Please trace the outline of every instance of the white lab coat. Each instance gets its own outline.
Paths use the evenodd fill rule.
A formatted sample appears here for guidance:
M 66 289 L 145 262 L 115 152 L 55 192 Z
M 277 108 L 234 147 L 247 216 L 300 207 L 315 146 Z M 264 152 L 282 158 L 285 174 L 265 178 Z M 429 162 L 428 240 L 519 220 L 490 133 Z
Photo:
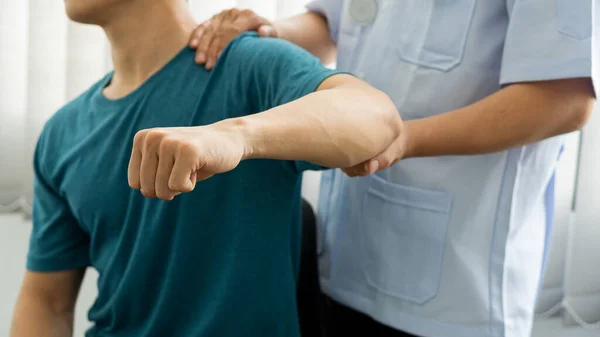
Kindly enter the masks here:
M 546 215 L 544 193 L 554 170 L 561 145 L 561 137 L 556 137 L 538 143 L 503 152 L 474 156 L 451 156 L 407 159 L 375 175 L 359 178 L 348 178 L 340 171 L 329 171 L 323 174 L 318 208 L 320 277 L 323 291 L 334 299 L 396 329 L 428 337 L 524 337 L 530 334 L 545 247 Z M 331 34 L 338 47 L 337 68 L 355 74 L 386 93 L 392 98 L 404 120 L 427 117 L 469 105 L 513 83 L 592 76 L 592 60 L 598 61 L 598 51 L 592 57 L 592 1 L 588 0 L 317 0 L 307 7 L 327 17 Z

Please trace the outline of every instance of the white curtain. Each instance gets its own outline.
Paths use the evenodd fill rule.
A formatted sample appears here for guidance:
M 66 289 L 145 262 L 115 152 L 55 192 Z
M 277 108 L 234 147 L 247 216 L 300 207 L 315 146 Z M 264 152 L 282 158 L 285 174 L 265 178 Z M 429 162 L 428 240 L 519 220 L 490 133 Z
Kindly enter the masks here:
M 109 68 L 108 47 L 102 31 L 96 27 L 73 24 L 66 19 L 62 1 L 31 0 L 27 1 L 0 0 L 0 206 L 0 211 L 30 211 L 32 178 L 31 158 L 37 137 L 47 118 L 68 101 L 74 98 L 102 76 Z
M 30 212 L 32 171 L 31 158 L 37 137 L 45 121 L 60 107 L 83 91 L 110 69 L 108 46 L 102 31 L 96 27 L 70 23 L 64 14 L 63 1 L 35 0 L 0 0 L 0 212 Z M 569 136 L 557 173 L 557 186 L 555 223 L 545 280 L 539 296 L 538 311 L 542 317 L 562 312 L 565 324 L 581 324 L 592 330 L 600 319 L 600 191 L 600 158 L 597 151 L 600 146 L 600 115 L 598 110 L 580 138 L 579 132 Z M 250 8 L 269 19 L 282 18 L 302 11 L 306 0 L 224 0 L 218 1 L 192 0 L 190 6 L 199 22 L 225 8 L 234 7 Z M 318 174 L 310 174 L 305 181 L 304 196 L 315 205 L 317 197 Z

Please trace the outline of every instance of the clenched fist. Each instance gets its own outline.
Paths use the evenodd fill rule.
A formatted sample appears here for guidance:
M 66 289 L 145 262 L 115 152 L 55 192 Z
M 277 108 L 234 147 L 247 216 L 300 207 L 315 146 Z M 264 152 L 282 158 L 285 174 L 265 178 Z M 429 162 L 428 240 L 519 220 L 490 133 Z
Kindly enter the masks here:
M 157 197 L 164 200 L 171 200 L 180 193 L 193 191 L 197 181 L 207 179 L 216 174 L 226 172 L 235 168 L 243 158 L 245 154 L 245 148 L 242 136 L 233 129 L 220 128 L 214 124 L 209 126 L 168 128 L 160 128 L 141 130 L 135 135 L 133 147 L 128 170 L 128 180 L 130 187 L 141 191 L 143 195 L 149 198 Z

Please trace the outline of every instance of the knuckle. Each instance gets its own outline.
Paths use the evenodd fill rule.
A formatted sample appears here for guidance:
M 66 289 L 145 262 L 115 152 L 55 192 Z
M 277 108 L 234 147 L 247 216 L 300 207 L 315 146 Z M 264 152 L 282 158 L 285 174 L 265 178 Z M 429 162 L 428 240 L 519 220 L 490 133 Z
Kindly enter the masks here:
M 140 148 L 143 143 L 146 137 L 147 130 L 141 130 L 136 133 L 134 137 L 134 146 Z
M 177 142 L 176 140 L 171 138 L 165 137 L 166 138 L 162 138 L 162 139 L 159 146 L 159 152 L 160 154 L 164 154 L 170 152 L 176 145 L 177 147 Z
M 139 190 L 140 189 L 140 185 L 139 182 L 131 181 L 129 181 L 129 186 L 133 189 Z
M 148 145 L 153 145 L 161 141 L 166 134 L 167 133 L 163 130 L 159 129 L 152 129 L 147 132 L 145 139 L 145 145 L 150 146 Z
M 197 155 L 197 151 L 195 147 L 189 142 L 179 142 L 177 145 L 177 150 L 180 155 L 193 156 Z
M 168 186 L 171 191 L 180 192 L 190 192 L 191 190 L 189 186 L 186 186 L 186 185 L 179 182 L 169 182 Z
M 158 198 L 164 200 L 169 200 L 171 198 L 171 194 L 167 191 L 163 191 L 162 189 L 158 189 L 156 192 L 157 199 Z
M 255 14 L 252 10 L 248 9 L 245 9 L 241 11 L 240 15 L 249 16 L 255 16 Z
M 145 196 L 147 198 L 154 198 L 156 195 L 154 190 L 152 189 L 143 189 L 141 192 L 143 196 Z

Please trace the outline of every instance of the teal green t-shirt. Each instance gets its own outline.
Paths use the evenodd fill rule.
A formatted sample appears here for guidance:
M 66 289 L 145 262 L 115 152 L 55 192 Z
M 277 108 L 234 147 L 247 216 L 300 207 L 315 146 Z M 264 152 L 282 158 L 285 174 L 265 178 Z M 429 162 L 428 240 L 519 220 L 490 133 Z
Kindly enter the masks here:
M 55 114 L 46 124 L 37 146 L 34 161 L 35 176 L 33 225 L 27 266 L 29 270 L 43 272 L 92 267 L 99 272 L 98 295 L 88 315 L 93 325 L 87 333 L 87 337 L 298 337 L 295 291 L 300 248 L 301 171 L 320 167 L 304 162 L 269 160 L 247 160 L 231 171 L 198 183 L 194 191 L 167 201 L 146 198 L 128 186 L 127 171 L 134 135 L 141 129 L 156 127 L 194 126 L 210 124 L 225 119 L 257 113 L 302 97 L 314 91 L 322 81 L 336 72 L 323 67 L 318 60 L 303 50 L 284 41 L 246 34 L 237 38 L 226 48 L 212 72 L 194 64 L 194 51 L 186 48 L 135 91 L 122 99 L 110 100 L 103 97 L 102 90 L 110 80 L 110 74 Z

